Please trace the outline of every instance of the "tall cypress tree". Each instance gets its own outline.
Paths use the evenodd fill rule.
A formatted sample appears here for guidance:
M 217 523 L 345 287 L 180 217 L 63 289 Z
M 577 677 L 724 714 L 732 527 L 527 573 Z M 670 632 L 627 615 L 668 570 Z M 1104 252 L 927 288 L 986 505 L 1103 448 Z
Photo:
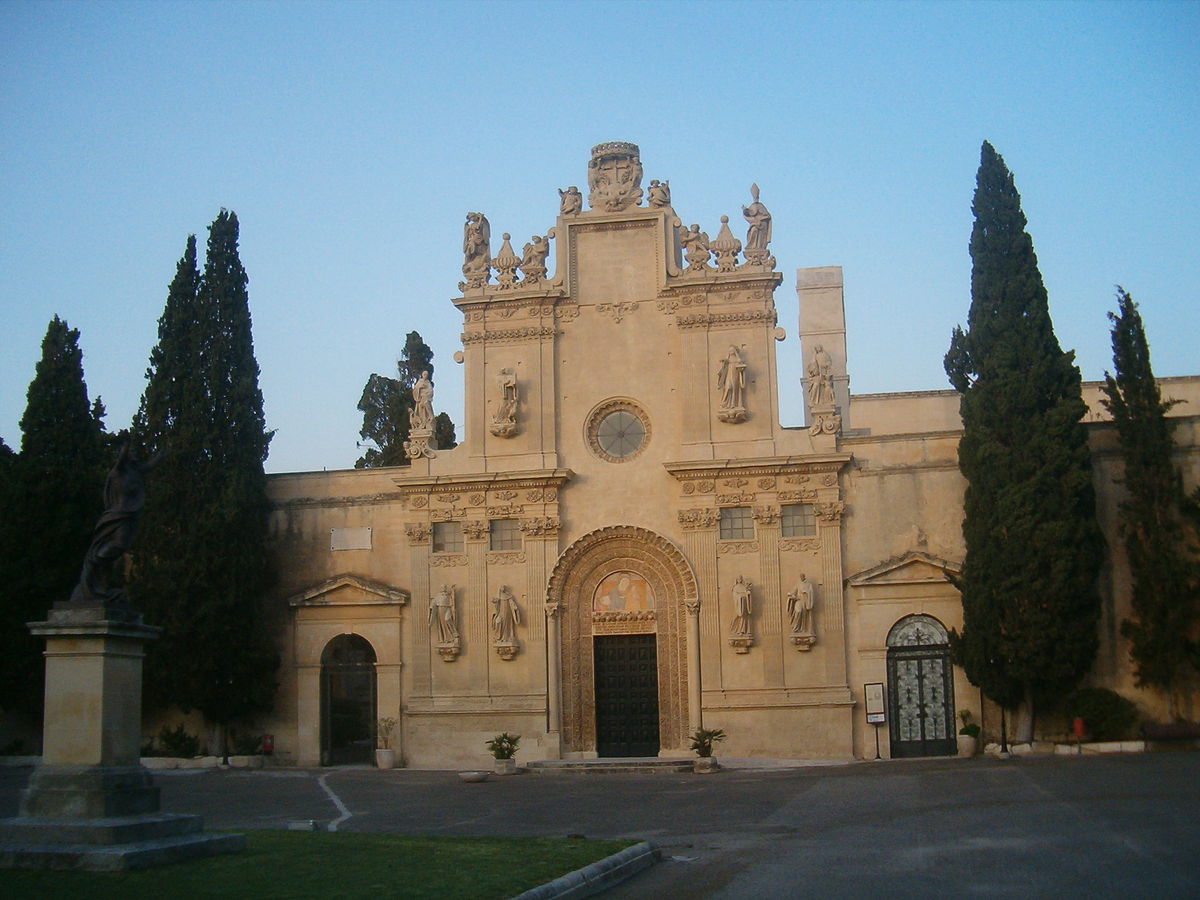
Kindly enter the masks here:
M 1022 739 L 1032 738 L 1034 705 L 1069 690 L 1086 673 L 1095 656 L 1100 605 L 1096 582 L 1105 549 L 1096 519 L 1080 377 L 1072 352 L 1063 352 L 1053 332 L 1045 290 L 1012 175 L 992 146 L 984 141 L 973 204 L 971 303 L 966 331 L 956 328 L 944 363 L 959 398 L 964 431 L 959 447 L 959 467 L 966 481 L 963 530 L 967 553 L 960 581 L 965 627 L 954 638 L 955 654 L 972 682 L 1006 708 L 1025 703 Z
M 1121 527 L 1131 571 L 1133 618 L 1121 622 L 1121 633 L 1128 639 L 1139 685 L 1157 688 L 1166 694 L 1172 719 L 1191 713 L 1187 702 L 1196 684 L 1197 627 L 1200 622 L 1200 553 L 1195 527 L 1184 514 L 1187 503 L 1181 477 L 1172 461 L 1174 423 L 1165 415 L 1176 401 L 1164 400 L 1152 371 L 1148 344 L 1138 307 L 1123 289 L 1117 288 L 1118 313 L 1109 313 L 1115 375 L 1106 373 L 1103 402 L 1117 427 L 1124 463 L 1123 479 L 1128 497 L 1121 504 Z
M 150 647 L 147 669 L 147 697 L 153 702 L 199 710 L 210 724 L 224 727 L 272 707 L 278 662 L 263 601 L 273 579 L 267 545 L 268 506 L 263 468 L 271 435 L 266 431 L 258 367 L 254 357 L 246 277 L 238 252 L 239 227 L 235 214 L 223 210 L 210 227 L 204 274 L 197 274 L 195 240 L 191 237 L 170 287 L 136 425 L 147 452 L 168 451 L 150 481 L 131 595 L 146 610 L 148 621 L 164 626 L 163 638 Z
M 9 454 L 1 496 L 4 513 L 0 520 L 0 620 L 0 707 L 40 716 L 43 698 L 43 639 L 31 636 L 25 622 L 44 619 L 53 603 L 69 600 L 96 522 L 101 512 L 105 462 L 102 447 L 101 404 L 90 404 L 84 377 L 78 331 L 55 315 L 48 326 L 20 425 L 22 432 L 20 455 Z
M 360 446 L 366 446 L 366 451 L 355 463 L 356 469 L 410 464 L 404 448 L 410 429 L 410 416 L 413 405 L 411 390 L 423 370 L 433 376 L 433 352 L 417 331 L 409 332 L 397 363 L 397 378 L 374 374 L 369 377 L 357 407 L 364 415 Z M 434 435 L 438 448 L 449 449 L 455 445 L 455 429 L 447 413 L 441 413 L 436 418 Z

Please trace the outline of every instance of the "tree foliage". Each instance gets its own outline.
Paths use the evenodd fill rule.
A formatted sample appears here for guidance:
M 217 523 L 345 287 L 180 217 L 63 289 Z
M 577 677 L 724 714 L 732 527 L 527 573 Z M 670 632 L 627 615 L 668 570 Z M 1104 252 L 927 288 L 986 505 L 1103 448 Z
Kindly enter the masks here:
M 1034 700 L 1057 696 L 1073 687 L 1091 665 L 1096 651 L 1099 599 L 1096 582 L 1104 551 L 1095 511 L 1080 375 L 1071 352 L 1062 351 L 1054 334 L 1046 294 L 1012 174 L 990 144 L 983 143 L 973 208 L 971 304 L 966 332 L 956 327 L 945 361 L 946 372 L 959 394 L 964 433 L 959 446 L 959 464 L 967 483 L 964 505 L 965 564 L 958 585 L 962 593 L 964 628 L 953 636 L 955 654 L 972 682 L 1005 707 L 1028 702 L 1031 726 Z
M 149 646 L 145 695 L 150 703 L 199 710 L 210 723 L 223 726 L 272 707 L 278 661 L 263 602 L 274 577 L 267 548 L 268 506 L 264 465 L 271 436 L 266 430 L 258 366 L 254 356 L 246 276 L 238 251 L 239 226 L 235 214 L 223 210 L 210 227 L 204 274 L 198 273 L 195 237 L 190 237 L 171 284 L 147 374 L 147 385 L 134 425 L 144 453 L 168 451 L 148 481 L 146 506 L 133 559 L 132 599 L 145 610 L 147 622 L 164 627 L 163 637 Z
M 417 331 L 408 333 L 397 367 L 396 378 L 372 373 L 365 385 L 358 406 L 364 417 L 359 446 L 367 448 L 355 464 L 355 468 L 370 468 L 411 464 L 403 445 L 409 438 L 411 412 L 414 406 L 411 391 L 423 370 L 434 376 L 433 353 Z M 442 412 L 435 419 L 434 437 L 437 448 L 448 449 L 455 445 L 455 428 L 448 414 Z
M 1132 595 L 1133 617 L 1122 622 L 1121 632 L 1129 641 L 1138 684 L 1157 688 L 1168 695 L 1172 715 L 1180 714 L 1181 700 L 1196 683 L 1197 627 L 1200 622 L 1200 555 L 1195 527 L 1186 514 L 1188 503 L 1180 475 L 1172 461 L 1174 423 L 1165 415 L 1176 402 L 1163 399 L 1151 366 L 1148 344 L 1138 307 L 1123 289 L 1117 288 L 1118 313 L 1110 313 L 1114 374 L 1106 373 L 1103 402 L 1117 427 L 1124 463 L 1125 500 L 1121 504 L 1121 528 L 1133 580 Z
M 78 331 L 55 315 L 48 326 L 20 425 L 22 433 L 20 454 L 3 453 L 0 489 L 0 583 L 5 586 L 0 598 L 0 707 L 38 715 L 43 702 L 44 639 L 32 636 L 25 623 L 45 619 L 52 604 L 69 600 L 102 505 L 104 476 L 102 403 L 90 404 L 84 377 Z

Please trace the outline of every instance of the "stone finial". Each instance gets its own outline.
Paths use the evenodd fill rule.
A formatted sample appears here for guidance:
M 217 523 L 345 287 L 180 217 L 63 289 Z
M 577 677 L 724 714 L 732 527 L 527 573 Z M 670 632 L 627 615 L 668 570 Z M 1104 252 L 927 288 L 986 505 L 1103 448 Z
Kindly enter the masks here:
M 729 216 L 721 215 L 721 227 L 716 240 L 711 242 L 710 247 L 715 254 L 718 272 L 730 272 L 734 270 L 737 264 L 737 256 L 742 247 L 741 242 L 733 236 L 728 224 Z
M 509 290 L 513 288 L 516 282 L 516 270 L 521 262 L 521 258 L 517 256 L 510 242 L 510 233 L 502 233 L 502 243 L 499 253 L 491 260 L 491 264 L 497 271 L 497 280 L 500 290 Z
M 639 204 L 644 194 L 640 186 L 643 172 L 638 145 L 629 142 L 615 141 L 599 144 L 592 148 L 592 157 L 588 164 L 589 204 L 591 208 L 613 212 L 623 210 L 629 206 Z

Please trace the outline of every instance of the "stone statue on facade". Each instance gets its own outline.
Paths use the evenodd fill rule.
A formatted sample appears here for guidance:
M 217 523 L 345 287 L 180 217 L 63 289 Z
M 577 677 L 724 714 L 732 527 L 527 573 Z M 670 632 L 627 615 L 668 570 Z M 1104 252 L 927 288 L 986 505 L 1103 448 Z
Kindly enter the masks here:
M 816 641 L 813 621 L 814 599 L 814 585 L 806 579 L 806 575 L 802 573 L 795 589 L 787 594 L 787 609 L 791 625 L 791 639 L 800 651 L 808 651 Z
M 468 212 L 464 226 L 463 246 L 464 260 L 462 268 L 465 279 L 464 288 L 477 288 L 483 286 L 488 280 L 491 263 L 490 240 L 490 225 L 486 217 L 480 212 Z
M 640 186 L 643 172 L 638 145 L 614 140 L 594 146 L 588 168 L 589 200 L 590 208 L 614 212 L 639 204 L 644 194 Z
M 698 224 L 692 224 L 689 230 L 681 225 L 677 228 L 680 243 L 685 253 L 688 271 L 694 272 L 703 271 L 707 268 L 711 253 L 708 234 L 701 231 Z
M 813 355 L 807 367 L 808 382 L 807 387 L 807 394 L 810 407 L 829 407 L 834 405 L 834 397 L 832 377 L 832 358 L 824 349 L 822 345 L 818 344 L 814 348 Z
M 737 256 L 742 247 L 741 242 L 734 237 L 728 225 L 728 216 L 722 215 L 720 219 L 721 225 L 717 238 L 711 242 L 710 247 L 715 255 L 717 272 L 733 272 L 737 265 Z
M 751 264 L 761 265 L 768 264 L 769 252 L 767 248 L 772 236 L 772 223 L 771 214 L 759 199 L 759 189 L 757 184 L 751 184 L 751 193 L 754 202 L 749 206 L 743 206 L 742 213 L 748 224 L 745 246 L 746 261 Z M 774 260 L 770 260 L 770 265 L 774 266 Z
M 109 585 L 114 567 L 129 548 L 145 501 L 144 475 L 153 469 L 166 453 L 162 450 L 146 461 L 138 461 L 132 456 L 130 440 L 126 439 L 120 449 L 116 462 L 107 475 L 103 493 L 105 509 L 94 527 L 92 541 L 86 553 L 79 580 L 67 605 L 74 607 L 88 606 L 119 607 L 125 604 L 125 590 Z
M 533 235 L 528 243 L 524 245 L 520 268 L 523 278 L 522 284 L 530 286 L 540 283 L 545 276 L 547 269 L 546 262 L 549 252 L 549 237 Z
M 434 392 L 429 371 L 425 369 L 420 375 L 412 389 L 412 397 L 414 404 L 410 418 L 411 428 L 421 430 L 432 430 L 434 425 L 434 417 L 433 402 Z
M 461 640 L 457 625 L 457 619 L 455 605 L 455 584 L 443 584 L 439 592 L 431 598 L 428 618 L 430 627 L 436 629 L 438 653 L 447 661 L 452 661 L 457 655 L 461 645 Z
M 583 203 L 583 198 L 581 193 L 576 186 L 572 185 L 565 190 L 559 188 L 560 202 L 560 215 L 576 215 L 582 211 Z
M 657 179 L 652 179 L 647 192 L 648 204 L 651 208 L 662 208 L 671 206 L 671 196 L 669 180 L 660 181 Z
M 514 368 L 503 368 L 495 380 L 500 395 L 490 428 L 492 434 L 499 437 L 512 437 L 518 432 L 517 417 L 517 411 L 519 398 L 517 377 Z
M 731 345 L 718 370 L 717 387 L 720 394 L 720 404 L 717 415 L 720 421 L 734 424 L 746 421 L 747 413 L 745 405 L 746 365 L 737 347 Z
M 732 589 L 732 598 L 735 615 L 732 621 L 730 629 L 730 642 L 738 653 L 746 653 L 753 642 L 751 618 L 753 612 L 752 605 L 752 583 L 739 574 L 736 579 Z
M 508 586 L 504 584 L 492 601 L 493 610 L 492 623 L 496 650 L 502 658 L 508 660 L 513 658 L 519 648 L 516 632 L 517 626 L 521 624 L 521 612 L 515 596 Z

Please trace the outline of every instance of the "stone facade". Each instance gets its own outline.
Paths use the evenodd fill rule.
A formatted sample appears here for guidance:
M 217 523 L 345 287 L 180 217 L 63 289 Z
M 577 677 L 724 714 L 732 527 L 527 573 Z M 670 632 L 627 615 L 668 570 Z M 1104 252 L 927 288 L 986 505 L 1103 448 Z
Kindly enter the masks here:
M 799 342 L 804 378 L 805 427 L 780 427 L 774 292 L 783 280 L 768 249 L 771 217 L 754 186 L 744 249 L 725 216 L 715 239 L 677 215 L 667 181 L 652 180 L 644 206 L 638 147 L 613 141 L 595 148 L 588 170 L 587 206 L 578 187 L 563 188 L 556 224 L 516 253 L 507 234 L 493 258 L 487 216 L 470 212 L 465 225 L 462 294 L 453 301 L 463 315 L 466 439 L 453 450 L 437 449 L 423 432 L 410 452 L 411 467 L 272 476 L 274 533 L 284 583 L 277 598 L 284 662 L 274 730 L 278 756 L 307 765 L 329 759 L 330 741 L 354 736 L 335 718 L 358 703 L 359 716 L 399 718 L 392 742 L 403 764 L 418 767 L 479 766 L 485 740 L 502 731 L 522 734 L 520 758 L 589 757 L 614 747 L 688 756 L 688 733 L 701 726 L 726 730 L 725 755 L 828 758 L 874 756 L 875 734 L 864 718 L 864 683 L 888 684 L 890 723 L 881 730 L 883 752 L 945 752 L 940 732 L 913 735 L 900 685 L 921 683 L 948 721 L 920 726 L 955 734 L 955 709 L 980 710 L 979 693 L 935 648 L 947 629 L 962 626 L 958 596 L 947 577 L 963 560 L 957 395 L 950 391 L 854 396 L 850 395 L 840 267 L 798 270 Z M 1088 385 L 1101 511 L 1115 562 L 1105 573 L 1104 642 L 1096 676 L 1157 711 L 1158 697 L 1135 693 L 1117 623 L 1128 613 L 1128 582 L 1116 533 L 1115 438 L 1100 418 L 1097 386 Z M 1197 482 L 1200 378 L 1166 379 L 1166 393 L 1191 402 L 1174 409 L 1189 483 Z M 364 689 L 348 693 L 326 651 L 335 637 L 360 635 L 374 652 Z M 642 678 L 640 708 L 621 712 L 623 678 Z

